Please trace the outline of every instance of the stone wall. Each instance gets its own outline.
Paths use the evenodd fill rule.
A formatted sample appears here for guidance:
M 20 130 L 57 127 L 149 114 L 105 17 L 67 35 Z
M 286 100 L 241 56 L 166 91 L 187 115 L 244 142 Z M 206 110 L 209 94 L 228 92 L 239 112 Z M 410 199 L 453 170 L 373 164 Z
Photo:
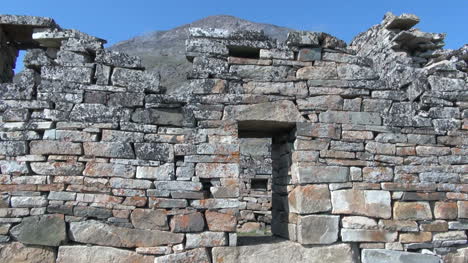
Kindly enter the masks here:
M 463 262 L 466 258 L 468 219 L 468 126 L 467 46 L 455 51 L 442 50 L 444 35 L 421 32 L 411 28 L 420 21 L 416 16 L 387 14 L 382 22 L 356 37 L 350 45 L 326 33 L 291 32 L 286 43 L 278 43 L 257 32 L 229 32 L 221 30 L 193 28 L 187 44 L 187 58 L 194 63 L 183 95 L 166 95 L 157 75 L 144 71 L 139 58 L 103 50 L 103 40 L 78 31 L 61 29 L 49 18 L 0 16 L 0 30 L 13 26 L 24 29 L 25 70 L 14 78 L 14 83 L 0 84 L 0 238 L 3 243 L 0 254 L 6 261 L 51 262 L 245 262 L 260 258 L 266 262 L 277 262 L 281 256 L 295 258 L 297 262 L 408 262 L 438 262 L 441 257 L 447 262 Z M 237 227 L 249 205 L 242 177 L 249 168 L 242 166 L 242 133 L 271 138 L 271 198 L 271 226 L 273 234 L 293 241 L 255 246 L 237 246 Z
M 14 74 L 13 71 L 15 67 L 16 58 L 18 54 L 18 49 L 14 46 L 10 45 L 9 40 L 5 33 L 0 27 L 0 56 L 2 59 L 2 63 L 0 63 L 0 83 L 11 82 Z
M 246 202 L 246 206 L 245 210 L 240 210 L 240 216 L 238 224 L 239 232 L 258 234 L 263 235 L 271 233 L 272 188 L 272 176 L 273 172 L 272 161 L 272 138 L 239 138 L 240 150 L 240 200 Z

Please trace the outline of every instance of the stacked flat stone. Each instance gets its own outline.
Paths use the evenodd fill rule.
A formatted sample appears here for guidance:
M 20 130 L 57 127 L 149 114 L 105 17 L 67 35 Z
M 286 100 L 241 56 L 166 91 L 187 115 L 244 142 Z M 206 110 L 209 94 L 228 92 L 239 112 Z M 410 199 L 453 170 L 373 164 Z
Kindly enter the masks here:
M 272 138 L 241 138 L 240 141 L 240 193 L 241 201 L 246 202 L 246 209 L 240 211 L 240 216 L 238 224 L 238 233 L 252 233 L 267 234 L 271 232 L 272 188 L 272 176 L 273 172 L 272 168 Z
M 260 32 L 192 28 L 186 55 L 194 63 L 185 94 L 165 94 L 157 75 L 144 71 L 139 58 L 103 49 L 103 40 L 75 30 L 62 29 L 48 19 L 0 16 L 0 32 L 25 27 L 31 35 L 26 42 L 33 47 L 25 56 L 25 70 L 14 77 L 14 83 L 0 83 L 0 219 L 0 256 L 7 261 L 53 262 L 270 262 L 286 261 L 307 262 L 438 262 L 441 257 L 451 263 L 467 259 L 468 199 L 468 97 L 466 48 L 449 52 L 442 50 L 443 36 L 410 29 L 420 20 L 415 15 L 386 15 L 382 23 L 357 36 L 350 46 L 329 34 L 314 32 L 291 32 L 286 43 L 277 43 Z M 236 248 L 238 221 L 251 210 L 242 187 L 242 175 L 251 168 L 258 177 L 256 162 L 244 168 L 241 132 L 254 131 L 272 139 L 271 159 L 271 232 L 292 242 Z M 0 66 L 1 82 L 12 81 L 10 57 Z

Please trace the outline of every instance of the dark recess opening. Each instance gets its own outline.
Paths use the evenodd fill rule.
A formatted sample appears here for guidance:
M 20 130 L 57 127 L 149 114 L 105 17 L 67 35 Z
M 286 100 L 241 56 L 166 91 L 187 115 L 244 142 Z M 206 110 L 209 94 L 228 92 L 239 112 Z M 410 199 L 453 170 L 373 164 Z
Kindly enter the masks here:
M 268 189 L 268 179 L 251 179 L 251 187 L 253 190 L 262 191 L 267 191 Z
M 238 134 L 240 142 L 240 181 L 241 191 L 240 200 L 247 203 L 245 208 L 241 209 L 237 229 L 239 246 L 255 243 L 269 243 L 282 238 L 288 239 L 288 225 L 287 188 L 289 182 L 292 151 L 291 146 L 294 139 L 295 123 L 268 121 L 253 121 L 238 121 Z
M 260 55 L 260 49 L 256 48 L 249 47 L 233 46 L 228 46 L 229 54 L 229 56 L 234 57 L 246 58 L 259 59 Z

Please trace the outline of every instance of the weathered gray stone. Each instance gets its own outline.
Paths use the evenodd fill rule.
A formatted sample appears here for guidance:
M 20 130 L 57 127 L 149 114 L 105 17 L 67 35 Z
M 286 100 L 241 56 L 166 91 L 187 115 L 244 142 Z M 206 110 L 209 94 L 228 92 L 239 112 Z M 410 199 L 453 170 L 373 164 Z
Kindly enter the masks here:
M 220 74 L 228 72 L 229 67 L 227 61 L 224 59 L 209 57 L 202 56 L 200 57 L 195 57 L 193 61 L 193 72 L 204 74 Z
M 301 244 L 332 244 L 338 240 L 339 226 L 339 216 L 317 215 L 310 215 L 308 216 L 300 216 L 298 220 L 297 227 L 298 242 Z
M 297 71 L 296 76 L 298 79 L 313 80 L 334 80 L 338 79 L 337 68 L 335 63 L 330 63 L 323 66 L 315 66 L 305 67 L 301 68 Z
M 67 201 L 75 201 L 76 197 L 77 194 L 72 192 L 57 192 L 51 191 L 48 196 L 48 200 L 52 200 Z
M 276 81 L 287 80 L 288 73 L 291 67 L 283 66 L 268 66 L 246 65 L 231 65 L 229 68 L 229 73 L 244 79 L 250 80 L 263 81 Z
M 107 263 L 125 263 L 129 262 L 136 263 L 154 263 L 154 256 L 142 255 L 132 251 L 114 248 L 110 247 L 98 246 L 61 246 L 58 251 L 57 263 L 67 263 L 71 262 L 82 263 L 94 262 Z
M 27 174 L 29 171 L 28 166 L 27 168 L 26 162 L 9 161 L 5 160 L 1 160 L 0 163 L 0 169 L 2 174 L 19 175 L 23 174 Z
M 396 240 L 398 236 L 398 232 L 392 232 L 385 230 L 377 230 L 357 229 L 341 229 L 341 237 L 343 242 L 392 242 Z
M 350 65 L 342 64 L 337 66 L 337 70 L 338 76 L 340 79 L 351 80 L 369 80 L 376 79 L 379 77 L 378 76 L 375 71 L 372 70 L 372 68 L 359 66 L 357 65 Z
M 107 142 L 87 142 L 83 143 L 84 154 L 88 156 L 102 157 L 117 158 L 128 158 L 133 159 L 135 156 L 132 147 L 129 143 Z
M 86 84 L 90 84 L 92 80 L 93 72 L 93 67 L 70 67 L 48 66 L 43 66 L 41 73 L 42 78 L 49 80 L 66 81 Z
M 371 218 L 360 216 L 347 216 L 342 218 L 342 226 L 343 228 L 356 229 L 376 229 L 378 226 L 376 220 L 375 220 Z
M 295 181 L 302 184 L 307 183 L 325 183 L 344 182 L 348 182 L 349 172 L 349 168 L 345 167 L 331 166 L 317 166 L 304 163 L 302 164 L 294 164 L 292 168 L 292 176 Z
M 89 217 L 102 219 L 106 219 L 112 216 L 112 211 L 109 209 L 101 208 L 97 207 L 81 206 L 75 206 L 73 209 L 73 213 L 75 216 L 84 217 Z
M 136 93 L 132 92 L 127 92 L 129 93 L 117 93 L 111 94 L 109 95 L 108 104 L 109 106 L 122 107 L 127 107 L 129 108 L 143 106 L 144 104 L 145 95 L 143 94 Z
M 31 169 L 34 173 L 43 175 L 70 176 L 80 176 L 84 168 L 84 164 L 79 162 L 34 162 L 30 163 Z
M 168 163 L 163 165 L 155 167 L 151 166 L 138 166 L 136 172 L 136 178 L 143 179 L 153 179 L 159 181 L 166 181 L 173 180 L 175 176 L 175 169 L 174 164 L 173 164 Z
M 171 222 L 171 228 L 172 232 L 179 233 L 202 232 L 205 227 L 205 223 L 204 218 L 202 214 L 198 212 L 193 213 L 179 215 L 175 215 L 172 219 Z
M 198 163 L 195 168 L 195 175 L 201 178 L 215 178 L 238 177 L 239 173 L 239 165 L 237 164 L 227 164 L 207 163 Z
M 443 261 L 446 263 L 462 263 L 468 260 L 468 249 L 466 248 L 459 248 L 458 250 L 452 251 L 446 255 L 443 256 Z
M 420 181 L 423 182 L 430 182 L 451 183 L 457 183 L 460 181 L 460 177 L 458 174 L 454 173 L 433 172 L 424 172 L 419 174 Z
M 330 211 L 331 209 L 331 205 L 330 192 L 327 185 L 308 185 L 304 186 L 297 186 L 294 190 L 289 193 L 288 197 L 289 211 L 293 213 L 304 214 L 323 212 Z
M 80 143 L 75 143 L 59 141 L 51 141 L 44 140 L 42 141 L 31 141 L 29 145 L 31 154 L 35 154 L 40 155 L 42 154 L 47 155 L 53 154 L 66 155 L 82 155 L 82 149 Z
M 64 217 L 63 215 L 45 215 L 41 216 L 36 216 L 28 217 L 24 218 L 22 222 L 18 225 L 14 226 L 10 231 L 11 235 L 17 240 L 25 244 L 39 245 L 50 246 L 58 246 L 62 243 L 66 241 L 67 237 L 66 232 Z
M 154 263 L 210 263 L 211 261 L 210 257 L 206 248 L 199 248 L 195 249 L 192 249 L 185 252 L 172 254 L 155 258 Z
M 167 216 L 165 211 L 161 210 L 139 209 L 135 209 L 131 214 L 131 221 L 134 227 L 139 229 L 160 230 L 169 230 Z
M 432 90 L 441 92 L 446 91 L 457 91 L 464 90 L 466 86 L 465 85 L 465 81 L 461 79 L 454 79 L 442 77 L 433 76 L 429 76 L 428 79 L 430 85 L 432 89 Z
M 187 249 L 201 247 L 216 247 L 229 245 L 227 243 L 227 234 L 223 232 L 201 232 L 203 233 L 195 234 L 191 234 L 193 233 L 186 234 L 186 247 Z
M 319 42 L 321 37 L 321 33 L 319 32 L 299 31 L 293 31 L 288 33 L 288 37 L 287 38 L 286 43 L 291 46 L 319 46 L 320 44 Z
M 375 154 L 394 155 L 395 155 L 396 151 L 396 146 L 393 144 L 382 143 L 374 142 L 368 142 L 365 147 L 365 150 L 368 152 Z
M 210 209 L 234 208 L 237 208 L 242 204 L 236 199 L 208 199 L 204 200 L 195 200 L 191 201 L 191 206 L 195 208 Z
M 123 178 L 111 178 L 109 181 L 110 186 L 114 188 L 137 189 L 147 189 L 151 188 L 152 184 L 152 182 L 148 180 L 125 179 Z
M 26 154 L 27 148 L 26 142 L 22 141 L 0 141 L 0 155 L 13 156 L 18 156 Z
M 332 141 L 330 145 L 330 150 L 339 151 L 350 151 L 348 152 L 355 151 L 364 151 L 364 147 L 363 143 L 357 142 L 348 142 L 336 141 Z
M 14 263 L 26 262 L 31 263 L 55 263 L 56 253 L 54 248 L 50 247 L 27 246 L 19 242 L 14 242 L 4 245 L 0 245 L 0 257 L 3 262 Z
M 217 247 L 212 249 L 213 259 L 213 263 L 235 263 L 239 262 L 248 263 L 255 263 L 259 262 L 272 263 L 302 262 L 315 263 L 325 262 L 344 263 L 352 263 L 357 262 L 351 245 L 347 244 L 341 244 L 325 246 L 319 246 L 307 247 L 292 241 L 288 241 L 281 239 L 273 239 L 272 242 L 246 246 L 230 247 Z
M 363 180 L 367 182 L 377 182 L 392 181 L 393 179 L 393 169 L 389 167 L 364 167 L 362 171 L 363 173 Z
M 432 220 L 432 214 L 430 206 L 428 202 L 395 202 L 393 209 L 394 218 L 398 220 Z
M 236 232 L 237 220 L 236 216 L 228 213 L 220 213 L 213 211 L 205 211 L 205 216 L 209 231 L 213 231 L 230 232 Z M 228 244 L 232 246 L 231 241 L 230 240 Z
M 116 122 L 122 120 L 129 120 L 130 116 L 129 110 L 123 108 L 106 106 L 101 104 L 76 104 L 70 114 L 70 120 L 74 121 L 83 122 L 93 122 L 97 123 Z
M 106 65 L 124 68 L 142 68 L 141 60 L 139 57 L 129 56 L 128 54 L 124 53 L 117 52 L 104 50 L 100 50 L 96 53 L 96 57 L 95 61 Z
M 314 61 L 321 60 L 322 58 L 322 49 L 320 48 L 303 48 L 299 50 L 298 56 L 298 60 L 301 61 Z
M 78 53 L 73 52 L 64 50 L 59 50 L 56 55 L 57 57 L 55 60 L 58 64 L 63 65 L 67 65 L 67 63 L 89 63 L 91 62 L 91 58 L 88 54 Z
M 155 181 L 154 184 L 156 190 L 167 191 L 198 191 L 202 190 L 202 184 L 198 182 L 186 181 Z
M 376 262 L 383 263 L 404 263 L 415 262 L 439 263 L 440 261 L 439 257 L 433 255 L 416 253 L 405 252 L 399 251 L 379 249 L 363 249 L 361 258 L 363 263 L 372 263 Z
M 174 158 L 174 151 L 173 146 L 169 144 L 151 143 L 135 143 L 134 146 L 136 155 L 138 159 L 147 160 L 168 161 L 172 161 Z
M 289 101 L 278 101 L 276 102 L 255 104 L 251 105 L 227 106 L 224 112 L 223 118 L 227 120 L 248 121 L 263 121 L 286 122 L 300 122 L 304 121 L 304 119 L 293 103 Z
M 139 70 L 121 68 L 117 67 L 119 68 L 115 68 L 111 77 L 111 81 L 113 85 L 118 86 L 127 87 L 131 90 L 135 90 L 141 91 L 145 90 L 151 92 L 155 92 L 155 93 L 159 92 L 159 76 L 153 73 L 146 72 Z
M 148 230 L 132 229 L 121 227 L 112 226 L 98 221 L 90 220 L 82 222 L 70 222 L 70 239 L 77 242 L 83 243 L 117 247 L 126 247 L 130 248 L 137 247 L 147 247 L 164 245 L 169 244 L 176 244 L 182 242 L 185 235 L 155 230 Z
M 340 96 L 334 95 L 330 95 L 328 96 L 320 96 L 310 97 L 303 99 L 301 99 L 297 100 L 297 103 L 299 110 L 342 110 L 343 108 L 343 98 Z
M 380 114 L 376 113 L 364 112 L 346 112 L 330 111 L 320 113 L 319 118 L 321 122 L 330 123 L 356 124 L 375 125 L 380 125 L 382 121 L 381 122 Z
M 411 28 L 415 25 L 419 23 L 420 19 L 416 15 L 412 14 L 401 14 L 400 16 L 396 16 L 391 13 L 386 13 L 384 20 L 382 23 L 385 23 L 384 27 L 388 29 L 396 29 L 407 30 Z
M 92 162 L 88 162 L 83 172 L 83 176 L 100 177 L 114 177 L 133 178 L 135 174 L 135 168 L 134 166 L 118 164 Z
M 11 197 L 11 207 L 15 207 L 20 208 L 22 207 L 27 208 L 39 207 L 43 207 L 47 206 L 48 202 L 45 196 L 15 196 Z
M 149 200 L 149 207 L 154 209 L 161 208 L 183 208 L 187 207 L 188 203 L 187 200 L 183 199 L 176 199 L 162 198 L 150 197 Z M 155 190 L 161 192 L 165 192 L 167 191 Z M 168 197 L 168 193 L 166 196 Z
M 102 132 L 102 136 L 101 140 L 103 141 L 122 142 L 143 142 L 144 140 L 144 133 L 140 132 L 128 132 L 124 131 L 108 130 L 103 130 Z M 123 129 L 123 127 L 120 128 Z
M 210 39 L 198 38 L 189 38 L 186 42 L 186 54 L 194 53 L 197 54 L 202 54 L 200 53 L 208 54 L 214 56 L 225 56 L 229 55 L 229 51 L 225 44 L 219 41 Z
M 307 85 L 303 82 L 276 82 L 278 83 L 272 82 L 248 82 L 242 86 L 245 93 L 252 94 L 277 94 L 286 96 L 299 97 L 304 97 L 308 95 Z
M 392 214 L 390 193 L 388 191 L 370 190 L 339 190 L 331 192 L 332 208 L 333 206 L 332 214 L 342 214 L 361 215 L 382 218 L 390 218 Z
M 263 59 L 279 59 L 290 60 L 294 59 L 294 54 L 293 52 L 288 50 L 272 49 L 261 49 L 259 55 L 260 58 Z

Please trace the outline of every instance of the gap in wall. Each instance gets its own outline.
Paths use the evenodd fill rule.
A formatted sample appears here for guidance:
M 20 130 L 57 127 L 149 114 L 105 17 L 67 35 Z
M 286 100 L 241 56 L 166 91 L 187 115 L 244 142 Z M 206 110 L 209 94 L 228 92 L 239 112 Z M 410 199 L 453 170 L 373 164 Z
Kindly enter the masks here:
M 249 122 L 239 123 L 240 159 L 240 175 L 241 201 L 246 203 L 245 209 L 240 209 L 237 231 L 239 238 L 239 244 L 266 243 L 271 242 L 273 236 L 288 237 L 283 234 L 288 226 L 287 185 L 289 181 L 291 161 L 291 146 L 294 139 L 293 133 L 296 124 L 288 124 L 277 122 Z

